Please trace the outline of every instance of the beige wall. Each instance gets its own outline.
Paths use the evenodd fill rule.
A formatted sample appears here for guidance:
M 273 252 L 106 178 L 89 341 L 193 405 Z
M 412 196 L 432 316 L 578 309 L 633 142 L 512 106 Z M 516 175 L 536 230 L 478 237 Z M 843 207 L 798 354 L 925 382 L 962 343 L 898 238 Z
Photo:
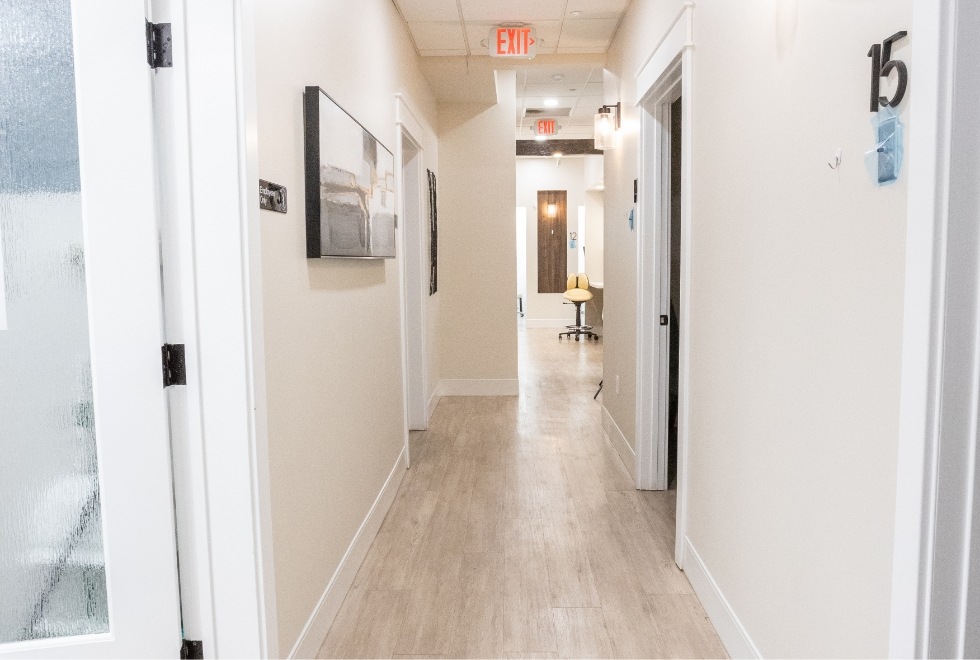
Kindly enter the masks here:
M 435 106 L 400 18 L 389 0 L 363 0 L 353 3 L 259 0 L 256 4 L 256 53 L 260 176 L 287 186 L 291 197 L 288 215 L 262 211 L 262 257 L 267 374 L 273 528 L 280 652 L 290 651 L 395 463 L 403 444 L 402 370 L 399 307 L 399 261 L 306 260 L 303 161 L 303 86 L 318 84 L 394 153 L 396 146 L 395 93 L 407 94 L 424 120 L 435 126 Z
M 561 325 L 573 322 L 575 314 L 574 306 L 564 305 L 565 299 L 561 293 L 538 294 L 537 225 L 537 191 L 542 190 L 567 190 L 567 203 L 568 231 L 578 231 L 579 206 L 586 206 L 586 232 L 587 248 L 586 271 L 591 279 L 602 282 L 602 193 L 591 193 L 586 191 L 585 174 L 585 157 L 564 157 L 558 166 L 555 158 L 517 158 L 517 205 L 527 208 L 528 218 L 526 238 L 528 296 L 525 304 L 526 320 L 530 323 L 534 322 L 561 321 Z M 565 250 L 569 272 L 578 272 L 578 248 Z
M 497 105 L 440 103 L 438 124 L 440 171 L 438 186 L 439 204 L 439 250 L 440 326 L 437 330 L 440 360 L 439 373 L 443 379 L 508 380 L 517 379 L 516 288 L 516 240 L 514 228 L 516 189 L 514 133 L 513 123 L 516 112 L 516 82 L 514 71 L 502 71 L 497 74 Z
M 603 334 L 603 405 L 624 435 L 628 443 L 635 448 L 636 410 L 636 233 L 629 228 L 628 215 L 633 206 L 633 181 L 637 176 L 637 144 L 639 120 L 634 77 L 682 5 L 682 0 L 664 0 L 657 2 L 633 2 L 607 54 L 606 71 L 606 103 L 622 102 L 623 113 L 621 129 L 616 148 L 604 152 L 605 174 L 605 242 Z M 615 387 L 617 375 L 619 379 L 619 393 Z
M 887 651 L 900 368 L 906 200 L 906 182 L 880 189 L 872 184 L 862 161 L 874 142 L 869 120 L 869 46 L 911 24 L 911 1 L 733 3 L 728 0 L 700 0 L 695 11 L 694 91 L 684 91 L 694 110 L 691 300 L 689 538 L 764 657 L 885 655 Z M 630 278 L 635 271 L 633 237 L 620 222 L 607 222 L 607 268 L 605 371 L 624 370 L 635 355 Z M 632 82 L 645 48 L 657 43 L 672 12 L 635 2 L 608 60 L 625 104 L 636 100 Z M 636 112 L 629 112 L 623 139 L 632 145 L 607 156 L 607 218 L 625 214 L 635 166 Z M 622 429 L 633 428 L 632 391 L 603 395 Z M 915 93 L 911 47 L 903 44 L 894 54 L 911 65 L 910 95 Z M 844 155 L 839 173 L 827 167 L 839 147 Z M 777 6 L 791 13 L 777 17 Z

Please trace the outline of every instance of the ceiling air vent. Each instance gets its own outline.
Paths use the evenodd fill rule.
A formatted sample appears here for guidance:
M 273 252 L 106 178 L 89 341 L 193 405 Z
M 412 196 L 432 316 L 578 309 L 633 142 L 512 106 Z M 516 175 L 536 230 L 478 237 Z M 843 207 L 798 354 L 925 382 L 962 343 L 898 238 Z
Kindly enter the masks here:
M 565 117 L 570 116 L 571 108 L 529 108 L 524 111 L 525 116 L 534 116 L 541 115 L 559 117 Z

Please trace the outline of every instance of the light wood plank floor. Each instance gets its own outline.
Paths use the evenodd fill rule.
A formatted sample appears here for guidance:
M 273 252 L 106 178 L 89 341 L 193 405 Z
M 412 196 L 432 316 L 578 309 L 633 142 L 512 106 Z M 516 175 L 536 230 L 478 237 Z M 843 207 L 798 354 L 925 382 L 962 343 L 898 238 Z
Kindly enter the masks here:
M 529 329 L 520 335 L 520 397 L 443 397 L 426 432 L 411 433 L 413 464 L 319 654 L 320 658 L 347 657 L 626 658 L 725 657 L 724 649 L 683 573 L 673 564 L 675 498 L 673 492 L 639 492 L 601 430 L 599 403 L 592 399 L 601 377 L 601 343 L 558 341 L 554 329 Z

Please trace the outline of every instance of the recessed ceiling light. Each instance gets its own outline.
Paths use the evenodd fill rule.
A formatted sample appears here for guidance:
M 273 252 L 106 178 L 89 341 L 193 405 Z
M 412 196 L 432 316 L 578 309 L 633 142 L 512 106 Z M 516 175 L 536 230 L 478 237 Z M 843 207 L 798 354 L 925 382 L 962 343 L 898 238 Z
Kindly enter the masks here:
M 578 10 L 570 12 L 570 16 L 575 18 L 579 17 L 584 13 L 581 11 Z
M 557 107 L 558 105 L 558 100 L 554 98 L 547 98 L 543 100 L 543 105 L 547 107 Z

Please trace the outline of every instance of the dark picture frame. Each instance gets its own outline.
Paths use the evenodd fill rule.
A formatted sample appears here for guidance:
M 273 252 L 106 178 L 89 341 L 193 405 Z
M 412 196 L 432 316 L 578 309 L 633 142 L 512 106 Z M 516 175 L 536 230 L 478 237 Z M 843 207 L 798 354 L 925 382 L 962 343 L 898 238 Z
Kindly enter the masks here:
M 438 249 L 437 204 L 436 181 L 436 174 L 430 170 L 427 170 L 429 205 L 430 243 L 430 281 L 429 294 L 430 296 L 436 293 L 438 289 L 438 261 L 437 257 Z
M 396 213 L 394 155 L 382 143 L 318 86 L 306 86 L 304 93 L 307 258 L 339 257 L 344 258 L 381 259 L 396 257 Z

